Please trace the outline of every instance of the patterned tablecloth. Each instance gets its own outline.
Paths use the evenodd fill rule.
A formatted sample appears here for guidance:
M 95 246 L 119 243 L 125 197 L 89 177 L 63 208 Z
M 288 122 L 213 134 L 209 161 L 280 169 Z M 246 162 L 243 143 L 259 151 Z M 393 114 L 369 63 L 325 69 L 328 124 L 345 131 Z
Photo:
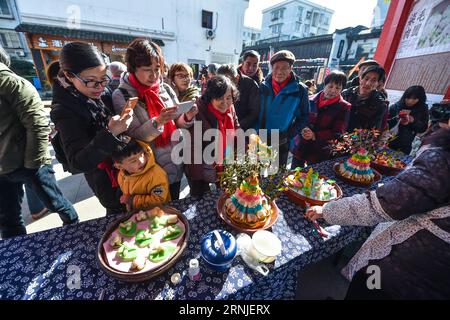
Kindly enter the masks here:
M 264 276 L 249 268 L 239 256 L 234 260 L 231 268 L 225 272 L 216 272 L 207 268 L 200 257 L 200 240 L 204 234 L 214 229 L 226 229 L 235 235 L 239 233 L 227 225 L 219 218 L 215 206 L 220 193 L 216 191 L 205 194 L 201 201 L 190 198 L 174 201 L 170 205 L 184 213 L 190 224 L 191 234 L 185 251 L 174 266 L 158 277 L 146 282 L 134 284 L 119 281 L 106 274 L 96 262 L 96 250 L 98 242 L 109 224 L 118 217 L 110 216 L 60 228 L 0 241 L 0 299 L 97 299 L 101 296 L 105 299 L 234 299 L 294 299 L 296 291 L 298 271 L 307 265 L 321 260 L 334 254 L 352 242 L 368 236 L 367 227 L 353 227 L 329 226 L 325 228 L 331 235 L 327 240 L 322 239 L 311 223 L 303 218 L 303 210 L 293 204 L 284 196 L 277 200 L 280 213 L 278 220 L 271 230 L 279 237 L 282 243 L 282 252 L 275 262 L 268 265 L 270 271 L 268 275 Z M 200 260 L 201 281 L 191 281 L 187 275 L 189 260 L 196 257 Z M 313 166 L 321 173 L 331 178 L 335 177 L 332 166 L 335 161 L 329 161 Z M 353 187 L 337 180 L 346 196 L 364 192 L 364 188 Z M 177 272 L 181 274 L 181 283 L 175 285 L 170 281 L 171 275 Z M 381 184 L 388 181 L 394 177 L 383 177 Z

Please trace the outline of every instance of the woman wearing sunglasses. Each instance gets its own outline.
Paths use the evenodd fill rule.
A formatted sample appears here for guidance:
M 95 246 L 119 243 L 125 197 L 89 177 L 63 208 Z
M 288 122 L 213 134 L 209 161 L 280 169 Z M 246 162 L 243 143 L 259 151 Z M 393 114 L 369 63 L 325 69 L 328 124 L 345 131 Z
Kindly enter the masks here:
M 80 42 L 73 42 L 64 46 L 61 52 L 59 61 L 60 69 L 53 85 L 53 97 L 51 119 L 55 125 L 58 135 L 57 139 L 67 161 L 67 169 L 72 173 L 83 173 L 89 185 L 101 203 L 107 210 L 107 214 L 122 213 L 124 209 L 119 201 L 121 193 L 111 161 L 110 156 L 117 146 L 127 138 L 121 134 L 127 130 L 132 120 L 132 109 L 126 111 L 121 115 L 113 115 L 111 106 L 106 104 L 112 99 L 104 94 L 105 88 L 111 79 L 106 75 L 107 67 L 101 53 L 94 47 L 88 44 Z M 58 157 L 58 149 L 54 148 Z

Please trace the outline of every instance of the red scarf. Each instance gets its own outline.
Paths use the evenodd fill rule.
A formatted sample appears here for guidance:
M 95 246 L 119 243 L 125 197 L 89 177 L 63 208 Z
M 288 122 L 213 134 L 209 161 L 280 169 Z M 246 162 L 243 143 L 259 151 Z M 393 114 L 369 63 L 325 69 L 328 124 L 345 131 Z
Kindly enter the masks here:
M 319 109 L 326 106 L 336 103 L 339 101 L 340 101 L 340 95 L 337 96 L 333 98 L 329 99 L 325 99 L 324 96 L 324 92 L 322 91 L 319 95 L 319 97 L 317 105 L 318 109 Z
M 291 79 L 292 75 L 290 73 L 289 77 L 280 84 L 276 82 L 274 78 L 272 76 L 272 86 L 274 93 L 275 96 L 284 88 Z
M 133 73 L 129 73 L 129 78 L 130 84 L 137 90 L 139 99 L 145 101 L 147 108 L 148 114 L 150 118 L 154 118 L 160 116 L 161 110 L 165 108 L 165 105 L 159 96 L 160 87 L 160 83 L 156 82 L 155 84 L 150 87 L 144 85 L 139 82 Z M 177 129 L 173 119 L 164 125 L 163 133 L 156 138 L 155 142 L 156 148 L 167 146 L 171 141 L 171 136 L 173 132 Z
M 117 176 L 118 178 L 118 171 L 114 166 L 111 158 L 109 157 L 96 166 L 103 171 L 104 169 L 107 174 L 110 180 L 112 187 L 115 188 L 119 187 L 118 181 Z
M 223 163 L 223 159 L 226 151 L 227 141 L 227 130 L 233 130 L 232 136 L 234 136 L 234 129 L 235 129 L 233 116 L 232 111 L 233 106 L 229 107 L 226 112 L 222 113 L 213 107 L 213 106 L 210 102 L 208 105 L 208 111 L 212 113 L 217 120 L 218 124 L 218 128 L 222 134 L 219 138 L 219 145 L 222 144 L 222 150 L 219 149 L 219 154 L 218 158 L 219 164 Z

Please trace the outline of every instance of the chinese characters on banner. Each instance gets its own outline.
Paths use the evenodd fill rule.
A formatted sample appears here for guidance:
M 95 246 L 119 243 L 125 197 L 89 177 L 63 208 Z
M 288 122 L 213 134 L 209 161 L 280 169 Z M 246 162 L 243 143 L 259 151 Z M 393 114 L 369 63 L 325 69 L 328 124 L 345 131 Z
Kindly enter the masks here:
M 397 101 L 401 96 L 404 90 L 413 85 L 420 85 L 424 87 L 427 94 L 428 103 L 439 102 L 450 84 L 450 0 L 418 0 L 415 4 L 410 13 L 402 35 L 391 72 L 385 86 L 389 94 L 390 101 Z

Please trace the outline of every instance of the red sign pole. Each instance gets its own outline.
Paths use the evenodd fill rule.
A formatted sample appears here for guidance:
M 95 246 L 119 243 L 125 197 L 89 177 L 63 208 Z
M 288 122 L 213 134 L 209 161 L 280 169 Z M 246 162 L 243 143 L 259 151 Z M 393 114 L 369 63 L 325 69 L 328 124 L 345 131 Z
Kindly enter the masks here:
M 399 0 L 397 1 L 391 1 L 385 22 L 378 43 L 376 52 L 373 58 L 376 60 L 383 66 L 387 74 L 390 72 L 404 28 L 406 24 L 409 14 L 414 2 L 413 0 Z

